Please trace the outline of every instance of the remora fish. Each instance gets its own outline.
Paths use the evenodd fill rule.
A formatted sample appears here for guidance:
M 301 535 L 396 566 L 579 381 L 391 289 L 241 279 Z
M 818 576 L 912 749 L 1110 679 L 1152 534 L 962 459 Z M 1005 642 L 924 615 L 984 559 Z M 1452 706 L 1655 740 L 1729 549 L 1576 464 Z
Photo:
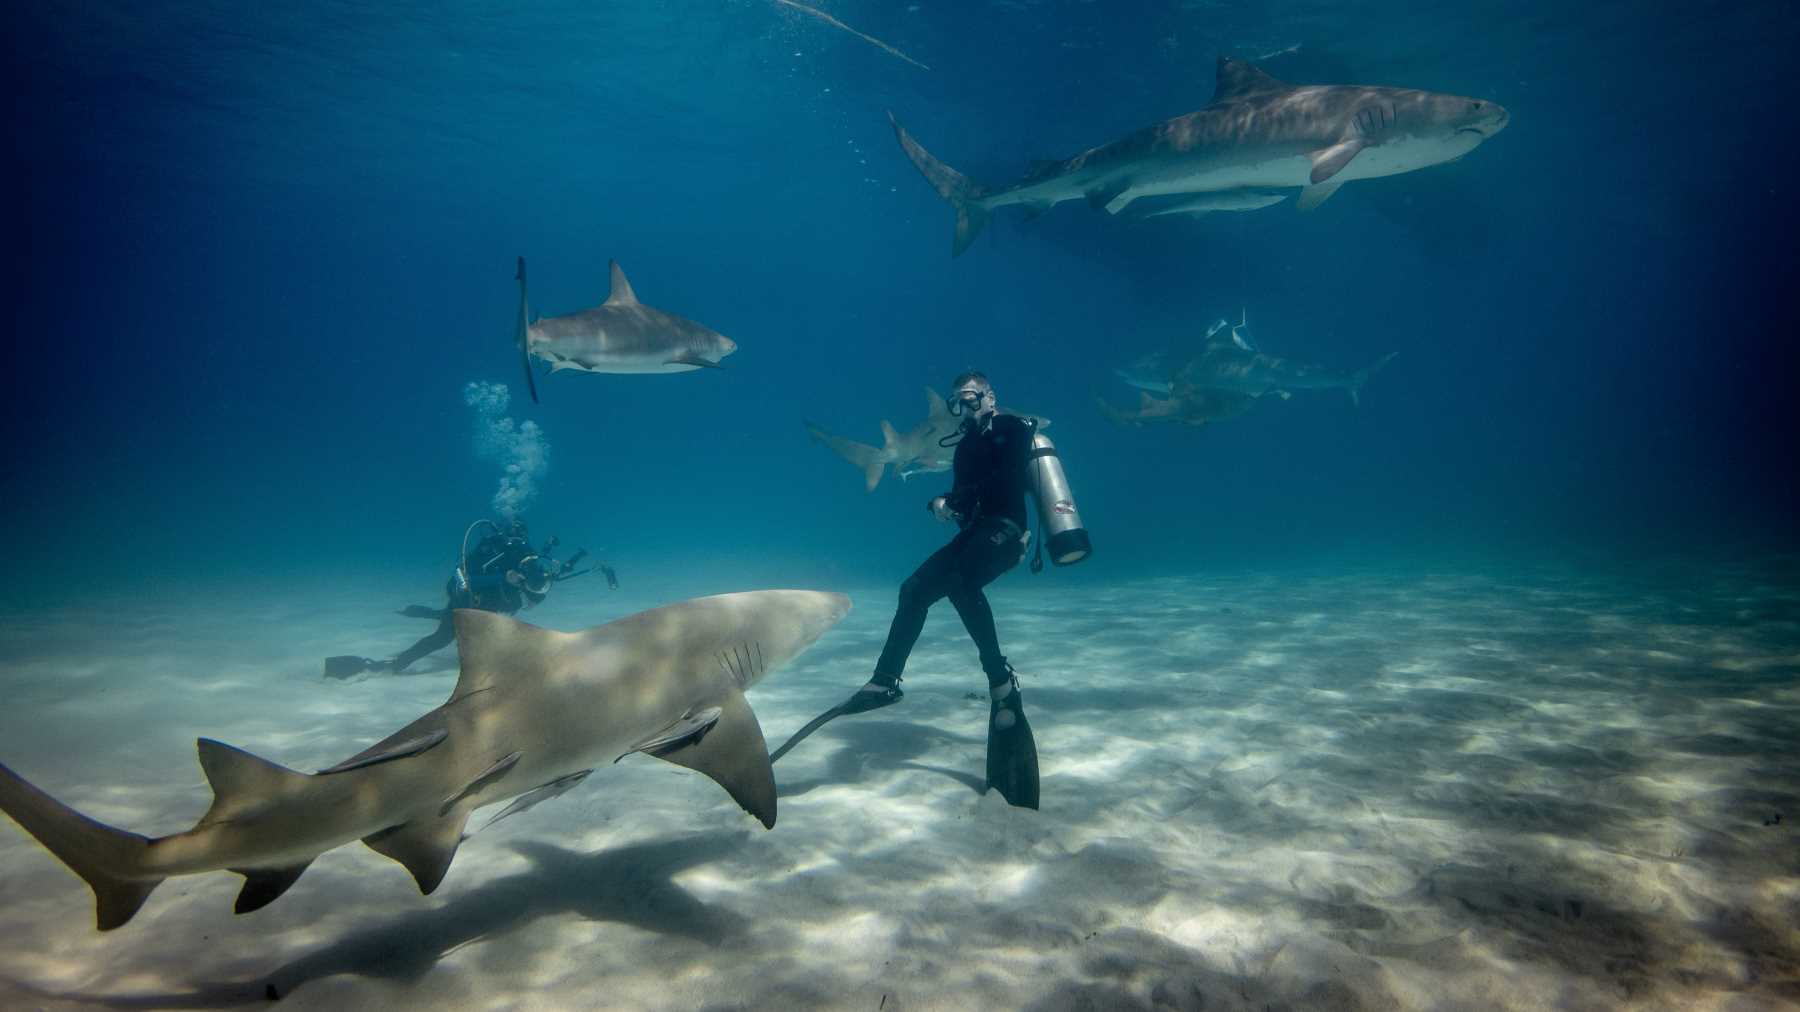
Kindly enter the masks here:
M 1174 423 L 1197 427 L 1243 414 L 1253 406 L 1257 398 L 1253 395 L 1227 391 L 1201 389 L 1185 383 L 1177 383 L 1167 398 L 1158 398 L 1140 390 L 1138 408 L 1134 413 L 1121 410 L 1096 397 L 1095 402 L 1102 414 L 1115 424 L 1136 427 L 1149 423 Z
M 529 322 L 525 260 L 519 257 L 517 278 L 521 294 L 516 334 L 530 393 L 538 401 L 529 358 L 534 355 L 551 363 L 553 372 L 571 369 L 591 372 L 636 374 L 684 372 L 700 368 L 719 368 L 720 361 L 738 348 L 734 341 L 700 324 L 639 302 L 617 261 L 610 262 L 610 293 L 601 306 L 566 315 L 540 318 L 536 323 Z
M 772 828 L 776 815 L 775 785 L 764 737 L 743 691 L 811 645 L 847 613 L 851 602 L 842 594 L 777 589 L 707 597 L 658 608 L 577 633 L 554 632 L 483 610 L 454 612 L 462 672 L 448 701 L 372 747 L 322 773 L 306 775 L 209 739 L 198 741 L 199 761 L 216 796 L 210 809 L 189 831 L 153 840 L 93 821 L 51 798 L 5 766 L 0 766 L 0 807 L 90 885 L 96 895 L 98 928 L 109 931 L 127 922 L 166 877 L 229 869 L 246 877 L 235 908 L 239 914 L 259 909 L 285 892 L 320 853 L 359 840 L 405 866 L 426 894 L 443 880 L 473 809 L 562 784 L 580 772 L 638 751 L 702 772 L 723 786 L 744 809 Z
M 1019 204 L 1038 214 L 1062 201 L 1081 199 L 1114 215 L 1139 198 L 1176 194 L 1221 194 L 1219 207 L 1244 210 L 1266 199 L 1268 189 L 1302 188 L 1298 206 L 1304 210 L 1318 206 L 1346 181 L 1402 173 L 1460 158 L 1507 125 L 1508 111 L 1493 102 L 1425 91 L 1352 85 L 1297 86 L 1274 79 L 1246 61 L 1221 56 L 1213 101 L 1203 109 L 1145 128 L 1064 161 L 1044 163 L 1015 185 L 994 189 L 970 180 L 931 155 L 889 114 L 899 142 L 913 163 L 956 213 L 953 256 L 964 252 L 997 207 Z
M 1390 352 L 1367 367 L 1346 372 L 1318 364 L 1298 362 L 1265 353 L 1256 347 L 1248 334 L 1246 324 L 1230 325 L 1220 319 L 1210 328 L 1196 350 L 1186 354 L 1160 353 L 1147 356 L 1116 372 L 1130 385 L 1154 393 L 1167 394 L 1175 383 L 1184 382 L 1198 388 L 1242 393 L 1257 396 L 1268 393 L 1288 394 L 1297 390 L 1345 389 L 1358 405 L 1364 384 L 1398 354 Z

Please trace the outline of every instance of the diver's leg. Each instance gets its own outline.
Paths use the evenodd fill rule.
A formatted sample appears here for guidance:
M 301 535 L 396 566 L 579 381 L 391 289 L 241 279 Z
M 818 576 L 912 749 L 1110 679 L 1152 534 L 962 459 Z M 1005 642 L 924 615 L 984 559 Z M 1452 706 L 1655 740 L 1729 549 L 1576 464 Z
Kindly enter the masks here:
M 874 669 L 874 680 L 891 686 L 899 681 L 908 658 L 921 632 L 930 607 L 945 596 L 951 589 L 959 546 L 965 540 L 960 536 L 927 558 L 901 586 L 898 605 L 883 649 Z
M 998 790 L 1011 806 L 1039 808 L 1038 760 L 1034 736 L 1024 715 L 1017 677 L 1000 649 L 992 609 L 982 588 L 1022 559 L 1024 543 L 1002 531 L 992 531 L 972 539 L 969 548 L 959 556 L 949 596 L 979 652 L 980 662 L 989 682 L 991 704 L 987 756 L 987 787 Z
M 394 673 L 400 673 L 417 660 L 451 643 L 455 637 L 454 625 L 452 616 L 447 610 L 435 630 L 398 655 L 387 665 L 387 669 Z

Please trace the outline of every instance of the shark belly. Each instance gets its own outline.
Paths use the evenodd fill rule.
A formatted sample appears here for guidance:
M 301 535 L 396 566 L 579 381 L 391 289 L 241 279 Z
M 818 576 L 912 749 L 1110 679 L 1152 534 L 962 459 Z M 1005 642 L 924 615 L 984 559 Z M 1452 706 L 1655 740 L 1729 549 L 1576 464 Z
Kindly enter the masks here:
M 1236 190 L 1254 188 L 1296 188 L 1308 185 L 1311 163 L 1304 155 L 1272 155 L 1254 160 L 1208 158 L 1203 160 L 1183 159 L 1133 173 L 1127 171 L 1120 180 L 1129 184 L 1120 197 L 1125 203 L 1143 197 Z M 1114 211 L 1125 206 L 1120 202 L 1116 208 L 1109 204 L 1108 211 Z

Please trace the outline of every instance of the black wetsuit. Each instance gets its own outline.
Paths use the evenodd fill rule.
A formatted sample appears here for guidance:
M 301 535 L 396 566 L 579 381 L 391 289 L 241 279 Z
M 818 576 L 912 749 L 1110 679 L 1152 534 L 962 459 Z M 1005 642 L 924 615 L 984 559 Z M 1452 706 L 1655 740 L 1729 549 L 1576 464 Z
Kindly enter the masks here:
M 417 660 L 450 644 L 455 638 L 453 611 L 460 608 L 473 608 L 510 615 L 519 611 L 525 605 L 525 595 L 522 589 L 504 580 L 506 572 L 519 568 L 524 559 L 538 553 L 523 539 L 495 535 L 483 539 L 470 558 L 470 586 L 462 586 L 454 573 L 446 583 L 447 604 L 434 616 L 440 621 L 436 629 L 396 656 L 389 664 L 388 670 L 400 673 Z M 414 614 L 430 615 L 426 610 L 419 609 Z
M 889 684 L 898 679 L 920 634 L 929 608 L 939 600 L 948 597 L 978 648 L 981 664 L 992 685 L 998 685 L 1012 677 L 1005 656 L 1001 653 L 991 607 L 982 589 L 1023 558 L 1030 445 L 1034 431 L 1032 423 L 1018 416 L 998 414 L 984 431 L 969 431 L 957 445 L 953 460 L 953 488 L 946 498 L 948 506 L 959 515 L 960 531 L 949 543 L 926 559 L 901 587 L 898 606 L 888 638 L 874 670 L 875 680 Z

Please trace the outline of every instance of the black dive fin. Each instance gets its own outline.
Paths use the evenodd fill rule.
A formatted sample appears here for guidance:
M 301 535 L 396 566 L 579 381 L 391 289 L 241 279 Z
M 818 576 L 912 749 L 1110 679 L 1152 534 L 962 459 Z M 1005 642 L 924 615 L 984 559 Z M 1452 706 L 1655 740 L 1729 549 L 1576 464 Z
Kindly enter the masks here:
M 1039 768 L 1034 736 L 1022 711 L 1017 708 L 1018 694 L 1016 689 L 1012 698 L 1014 722 L 1006 729 L 997 728 L 990 718 L 987 757 L 987 784 L 990 789 L 998 790 L 1009 804 L 1035 810 L 1039 808 Z M 993 709 L 996 715 L 1001 708 L 996 704 Z
M 705 774 L 717 782 L 747 811 L 771 829 L 776 821 L 776 792 L 771 762 L 760 726 L 747 700 L 741 691 L 732 690 L 720 702 L 718 716 L 699 734 L 690 733 L 686 741 L 652 752 L 659 758 Z
M 531 367 L 529 344 L 529 324 L 525 259 L 520 255 L 517 260 L 517 274 L 516 279 L 519 283 L 521 295 L 516 330 L 516 337 L 520 352 L 523 369 L 530 394 L 534 404 L 539 402 Z
M 323 671 L 325 678 L 342 680 L 367 671 L 379 669 L 385 663 L 379 660 L 353 655 L 339 655 L 325 658 Z
M 278 869 L 232 869 L 247 878 L 235 902 L 234 913 L 245 914 L 262 908 L 280 896 L 292 886 L 309 866 L 312 858 L 297 865 Z
M 826 711 L 807 723 L 771 755 L 771 763 L 780 758 L 826 723 L 840 716 L 866 712 L 899 702 L 904 696 L 896 686 L 880 693 L 866 688 L 858 690 L 845 702 Z
M 771 763 L 779 759 L 799 743 L 825 724 L 847 712 L 845 705 L 841 704 L 829 709 L 806 724 L 771 755 Z

